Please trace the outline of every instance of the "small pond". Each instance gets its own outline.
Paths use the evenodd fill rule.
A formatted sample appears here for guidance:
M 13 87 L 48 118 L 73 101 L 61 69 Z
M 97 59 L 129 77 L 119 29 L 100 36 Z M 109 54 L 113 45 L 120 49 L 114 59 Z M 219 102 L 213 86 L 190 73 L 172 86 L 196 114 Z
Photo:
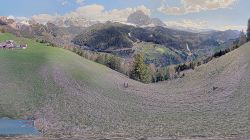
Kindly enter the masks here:
M 37 129 L 33 126 L 33 121 L 27 120 L 20 120 L 4 119 L 0 119 L 0 136 L 20 136 L 20 135 L 24 136 L 28 135 L 29 136 L 39 136 L 41 135 Z

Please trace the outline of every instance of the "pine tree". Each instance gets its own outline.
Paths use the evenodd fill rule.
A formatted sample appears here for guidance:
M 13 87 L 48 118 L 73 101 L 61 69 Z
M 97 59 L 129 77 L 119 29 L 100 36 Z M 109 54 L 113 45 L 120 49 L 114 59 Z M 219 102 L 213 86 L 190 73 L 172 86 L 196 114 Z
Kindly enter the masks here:
M 241 31 L 239 40 L 239 44 L 238 45 L 240 46 L 246 43 L 247 42 L 247 38 L 244 32 L 245 31 Z
M 134 57 L 134 61 L 133 68 L 131 72 L 131 78 L 142 82 L 145 83 L 149 83 L 151 79 L 149 70 L 147 66 L 145 65 L 144 60 L 144 56 L 141 54 L 136 54 Z
M 248 23 L 247 36 L 247 41 L 250 41 L 250 20 L 249 18 Z

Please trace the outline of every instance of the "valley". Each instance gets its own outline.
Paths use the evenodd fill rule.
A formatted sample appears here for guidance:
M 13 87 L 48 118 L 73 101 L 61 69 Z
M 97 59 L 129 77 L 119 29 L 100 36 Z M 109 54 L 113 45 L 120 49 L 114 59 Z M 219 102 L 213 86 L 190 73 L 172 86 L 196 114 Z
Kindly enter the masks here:
M 246 0 L 126 0 L 16 0 L 0 1 L 0 140 L 246 140 L 250 139 L 250 28 L 249 9 L 250 1 Z
M 248 90 L 249 84 L 249 63 L 250 55 L 249 42 L 238 49 L 208 63 L 200 66 L 188 73 L 183 78 L 154 84 L 145 84 L 132 80 L 121 74 L 106 67 L 83 58 L 69 51 L 58 48 L 49 47 L 29 39 L 19 38 L 9 34 L 0 34 L 0 40 L 26 41 L 29 47 L 25 50 L 0 50 L 0 86 L 2 90 L 0 92 L 0 117 L 23 118 L 33 115 L 36 118 L 35 125 L 44 136 L 68 136 L 72 137 L 81 135 L 92 137 L 120 137 L 124 138 L 137 137 L 229 137 L 249 137 L 249 122 L 248 115 L 250 111 Z M 124 88 L 124 82 L 128 83 L 128 87 Z
M 133 56 L 139 53 L 145 55 L 145 64 L 153 64 L 157 67 L 163 67 L 180 64 L 187 62 L 201 60 L 212 55 L 220 50 L 223 50 L 235 46 L 239 41 L 240 32 L 236 30 L 217 31 L 191 32 L 174 29 L 169 28 L 165 26 L 148 26 L 129 25 L 122 23 L 108 21 L 104 23 L 96 23 L 86 27 L 70 25 L 72 26 L 63 26 L 53 22 L 49 22 L 45 24 L 41 24 L 34 21 L 30 21 L 29 25 L 23 24 L 13 20 L 9 20 L 5 17 L 1 18 L 0 23 L 5 23 L 0 26 L 2 30 L 16 35 L 38 40 L 48 42 L 54 46 L 65 48 L 66 47 L 79 49 L 83 51 L 87 51 L 111 54 L 128 62 L 132 62 Z M 158 51 L 154 51 L 155 46 L 168 50 L 168 53 L 163 53 Z M 138 49 L 138 45 L 142 47 L 147 46 L 145 50 Z M 140 15 L 138 16 L 143 18 L 145 15 Z M 188 45 L 189 49 L 186 49 Z
M 89 50 L 97 52 L 107 52 L 128 60 L 132 58 L 135 54 L 140 53 L 147 55 L 147 52 L 153 56 L 151 61 L 145 58 L 145 63 L 150 64 L 150 63 L 154 64 L 158 67 L 162 67 L 175 64 L 185 63 L 185 62 L 204 58 L 213 55 L 217 50 L 229 48 L 237 44 L 239 36 L 239 32 L 231 30 L 223 31 L 216 31 L 196 33 L 189 32 L 172 29 L 167 28 L 159 26 L 153 27 L 146 27 L 144 28 L 131 26 L 118 23 L 107 22 L 107 23 L 93 25 L 86 29 L 81 33 L 73 38 L 72 42 L 77 45 L 86 50 Z M 159 53 L 152 52 L 152 49 L 156 46 L 160 46 L 169 50 L 171 54 L 158 52 Z M 137 44 L 143 44 L 142 47 L 147 46 L 147 48 L 152 48 L 145 51 L 137 50 Z M 161 60 L 161 59 L 166 61 L 154 62 Z M 187 46 L 190 46 L 188 51 Z M 124 48 L 128 51 L 123 51 Z M 190 52 L 193 55 L 189 56 Z

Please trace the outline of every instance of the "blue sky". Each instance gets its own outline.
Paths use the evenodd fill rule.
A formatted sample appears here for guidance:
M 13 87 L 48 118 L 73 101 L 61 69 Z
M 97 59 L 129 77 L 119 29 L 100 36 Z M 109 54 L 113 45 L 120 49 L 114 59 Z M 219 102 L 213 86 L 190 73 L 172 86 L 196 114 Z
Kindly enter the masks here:
M 36 15 L 37 18 L 41 18 L 37 15 L 43 14 L 43 20 L 45 14 L 51 17 L 56 16 L 63 16 L 68 14 L 69 17 L 72 14 L 94 19 L 111 20 L 114 18 L 114 20 L 125 20 L 129 13 L 138 10 L 143 10 L 152 17 L 156 17 L 160 19 L 170 26 L 180 26 L 201 28 L 218 29 L 236 29 L 240 30 L 246 27 L 247 21 L 250 16 L 250 1 L 248 0 L 176 0 L 9 0 L 7 1 L 5 0 L 0 2 L 0 12 L 2 16 L 26 17 L 30 18 Z

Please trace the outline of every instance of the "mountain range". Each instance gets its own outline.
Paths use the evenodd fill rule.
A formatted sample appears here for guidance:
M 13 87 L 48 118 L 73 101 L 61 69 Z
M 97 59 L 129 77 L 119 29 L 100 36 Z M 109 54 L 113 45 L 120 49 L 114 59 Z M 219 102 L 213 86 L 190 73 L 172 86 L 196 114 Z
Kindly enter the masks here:
M 125 58 L 130 58 L 136 53 L 143 53 L 146 57 L 146 63 L 153 63 L 159 66 L 164 66 L 174 64 L 182 63 L 189 60 L 193 60 L 205 56 L 213 54 L 215 50 L 230 47 L 236 41 L 239 36 L 239 32 L 231 30 L 223 31 L 216 31 L 196 33 L 189 32 L 166 28 L 161 26 L 151 27 L 138 27 L 126 25 L 119 23 L 108 22 L 94 25 L 86 29 L 80 34 L 74 37 L 73 43 L 78 45 L 85 49 L 93 51 L 104 52 L 112 53 Z M 192 54 L 190 57 L 190 50 Z
M 67 18 L 54 20 L 45 24 L 40 24 L 33 20 L 27 21 L 16 21 L 12 19 L 8 19 L 7 17 L 1 17 L 0 20 L 1 27 L 7 31 L 17 35 L 32 38 L 36 38 L 42 40 L 46 40 L 58 46 L 72 46 L 96 52 L 111 53 L 128 61 L 132 61 L 133 55 L 141 52 L 145 57 L 145 62 L 148 64 L 152 63 L 160 67 L 174 64 L 178 64 L 193 60 L 199 59 L 205 57 L 210 56 L 218 50 L 230 47 L 236 42 L 239 37 L 240 32 L 232 30 L 222 31 L 191 32 L 167 28 L 161 20 L 149 17 L 141 11 L 137 11 L 129 16 L 126 24 L 118 22 L 112 22 L 110 21 L 103 23 L 96 21 L 90 21 L 83 19 Z

